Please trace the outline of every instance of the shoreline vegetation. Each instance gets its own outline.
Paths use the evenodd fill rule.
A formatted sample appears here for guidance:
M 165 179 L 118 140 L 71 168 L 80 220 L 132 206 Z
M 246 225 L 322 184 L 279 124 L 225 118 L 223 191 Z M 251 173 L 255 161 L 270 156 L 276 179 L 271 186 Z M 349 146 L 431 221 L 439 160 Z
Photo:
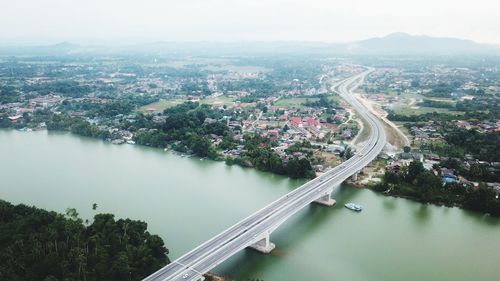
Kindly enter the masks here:
M 168 251 L 161 237 L 149 233 L 145 222 L 127 219 L 115 219 L 114 214 L 96 214 L 92 222 L 82 220 L 75 209 L 69 207 L 64 215 L 59 213 L 21 204 L 15 205 L 0 199 L 0 280 L 22 281 L 27 280 L 55 281 L 70 280 L 98 281 L 107 280 L 140 280 L 169 263 Z M 97 203 L 91 207 L 97 210 Z
M 277 144 L 269 138 L 253 133 L 243 132 L 242 127 L 230 128 L 224 121 L 224 111 L 196 102 L 187 102 L 165 109 L 161 115 L 148 115 L 140 113 L 135 122 L 122 121 L 121 128 L 133 133 L 133 140 L 136 144 L 164 149 L 224 162 L 228 165 L 237 165 L 294 178 L 314 178 L 315 174 L 310 161 L 312 144 L 306 141 L 297 143 L 286 149 L 285 156 L 277 154 L 273 149 Z M 367 187 L 387 195 L 407 198 L 423 203 L 431 203 L 439 205 L 453 206 L 498 216 L 500 200 L 489 200 L 495 196 L 494 192 L 482 185 L 478 188 L 467 188 L 457 183 L 443 185 L 440 178 L 436 175 L 423 169 L 420 162 L 418 169 L 408 174 L 414 168 L 411 164 L 401 175 L 387 171 L 380 183 Z M 114 134 L 79 117 L 72 117 L 65 113 L 55 115 L 48 111 L 38 110 L 31 116 L 25 116 L 23 123 L 5 123 L 0 123 L 0 127 L 9 128 L 35 128 L 35 124 L 45 123 L 48 131 L 65 131 L 80 135 L 112 141 Z
M 432 204 L 440 206 L 455 207 L 471 211 L 488 214 L 493 216 L 500 217 L 500 200 L 497 199 L 496 194 L 493 190 L 487 187 L 484 183 L 480 183 L 478 187 L 468 187 L 458 183 L 448 183 L 444 184 L 439 176 L 430 171 L 426 171 L 420 161 L 412 161 L 408 167 L 398 174 L 390 171 L 386 171 L 380 183 L 369 185 L 367 187 L 379 193 L 390 196 L 408 199 L 425 204 Z
M 285 157 L 279 155 L 272 149 L 278 144 L 269 138 L 254 133 L 244 132 L 241 127 L 231 128 L 221 121 L 224 117 L 223 113 L 203 104 L 196 102 L 187 102 L 165 109 L 161 116 L 156 116 L 139 113 L 136 122 L 123 121 L 120 127 L 134 134 L 132 139 L 136 144 L 164 149 L 171 149 L 177 152 L 218 161 L 224 161 L 229 165 L 239 165 L 294 178 L 315 178 L 315 173 L 308 157 L 312 157 L 311 144 L 306 141 L 294 144 L 287 149 Z M 45 123 L 46 130 L 70 132 L 77 135 L 112 141 L 115 135 L 107 130 L 78 117 L 72 117 L 65 113 L 56 115 L 46 110 L 35 111 L 32 116 L 25 115 L 23 123 L 13 123 L 4 118 L 0 128 L 11 128 L 15 129 L 36 128 L 38 124 Z

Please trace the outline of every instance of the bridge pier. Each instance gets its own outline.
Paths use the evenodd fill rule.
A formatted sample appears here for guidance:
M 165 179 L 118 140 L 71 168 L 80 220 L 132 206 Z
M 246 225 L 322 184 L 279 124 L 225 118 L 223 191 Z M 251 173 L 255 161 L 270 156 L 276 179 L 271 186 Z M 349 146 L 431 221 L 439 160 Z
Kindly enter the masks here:
M 313 202 L 320 204 L 327 206 L 332 206 L 336 204 L 336 200 L 332 199 L 330 193 L 324 195 L 318 199 Z
M 358 180 L 358 176 L 359 172 L 354 173 L 351 177 L 351 178 L 353 181 L 357 181 Z
M 331 195 L 333 191 L 333 187 L 327 189 L 320 194 L 319 193 L 319 198 L 313 202 L 327 206 L 332 206 L 336 204 L 336 200 L 332 199 L 331 196 Z
M 271 251 L 275 249 L 275 244 L 271 242 L 270 241 L 270 236 L 271 235 L 267 234 L 259 240 L 253 244 L 249 246 L 249 247 L 265 254 L 267 254 L 271 252 Z

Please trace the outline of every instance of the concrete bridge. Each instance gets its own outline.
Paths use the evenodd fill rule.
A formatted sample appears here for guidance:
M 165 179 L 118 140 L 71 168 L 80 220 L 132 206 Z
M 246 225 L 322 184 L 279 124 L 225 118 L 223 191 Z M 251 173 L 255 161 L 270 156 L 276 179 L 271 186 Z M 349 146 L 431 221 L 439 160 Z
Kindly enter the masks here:
M 369 138 L 361 149 L 354 154 L 351 158 L 320 176 L 308 182 L 283 196 L 217 235 L 146 278 L 143 281 L 177 280 L 181 281 L 194 280 L 204 280 L 203 275 L 246 247 L 250 247 L 265 253 L 271 252 L 275 247 L 269 236 L 285 221 L 303 208 L 313 202 L 328 206 L 332 206 L 336 202 L 331 197 L 332 192 L 345 180 L 351 176 L 356 174 L 378 156 L 386 144 L 386 136 L 383 126 L 378 119 L 374 116 L 357 100 L 352 95 L 352 90 L 358 87 L 363 81 L 365 76 L 373 70 L 369 70 L 344 80 L 333 88 L 340 96 L 346 100 L 369 125 L 371 133 Z

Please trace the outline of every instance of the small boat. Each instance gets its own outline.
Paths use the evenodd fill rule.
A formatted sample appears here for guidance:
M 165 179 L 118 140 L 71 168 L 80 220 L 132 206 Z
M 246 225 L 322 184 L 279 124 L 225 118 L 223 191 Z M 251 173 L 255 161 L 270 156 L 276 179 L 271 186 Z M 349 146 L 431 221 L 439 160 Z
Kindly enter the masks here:
M 362 206 L 354 203 L 347 203 L 346 205 L 345 203 L 345 207 L 351 210 L 358 211 L 358 212 L 362 210 Z

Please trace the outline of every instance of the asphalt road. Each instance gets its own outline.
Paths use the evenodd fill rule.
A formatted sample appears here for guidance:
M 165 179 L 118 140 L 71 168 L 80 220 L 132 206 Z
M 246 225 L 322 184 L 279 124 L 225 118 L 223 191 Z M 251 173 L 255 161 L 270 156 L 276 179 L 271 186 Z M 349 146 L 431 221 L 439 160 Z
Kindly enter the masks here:
M 359 171 L 377 157 L 384 147 L 386 142 L 386 136 L 382 123 L 351 95 L 351 91 L 359 86 L 365 76 L 373 70 L 370 69 L 362 73 L 349 78 L 336 85 L 333 90 L 346 100 L 369 125 L 371 129 L 371 134 L 365 145 L 348 160 L 330 170 L 324 174 L 308 182 L 291 192 L 283 196 L 222 232 L 186 254 L 144 279 L 144 281 L 176 280 L 183 281 L 201 279 L 203 275 L 239 251 L 253 244 L 272 231 L 287 219 L 312 202 L 323 196 L 330 191 L 332 187 L 336 187 L 349 177 Z

